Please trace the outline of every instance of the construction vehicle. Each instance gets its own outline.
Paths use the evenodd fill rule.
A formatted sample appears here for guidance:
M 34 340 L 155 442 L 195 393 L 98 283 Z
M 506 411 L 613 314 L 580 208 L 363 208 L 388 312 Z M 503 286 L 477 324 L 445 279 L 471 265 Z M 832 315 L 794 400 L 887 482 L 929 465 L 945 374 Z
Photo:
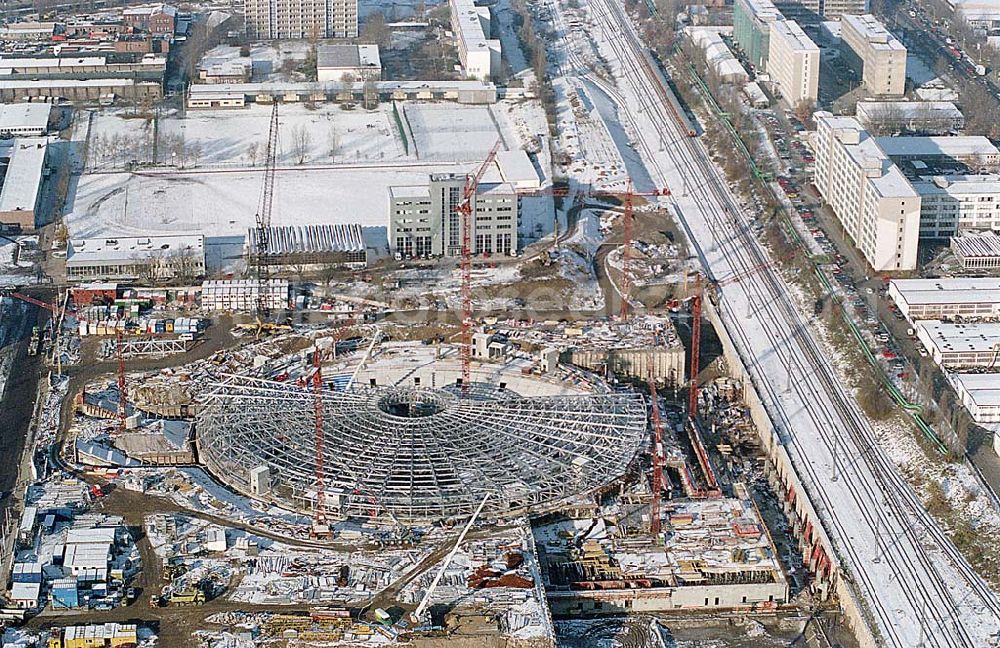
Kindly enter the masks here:
M 292 326 L 259 321 L 253 323 L 237 324 L 234 328 L 241 331 L 253 332 L 256 338 L 265 335 L 273 335 L 292 331 Z
M 179 576 L 184 574 L 188 570 L 187 566 L 182 563 L 175 564 L 167 564 L 163 566 L 162 573 L 162 578 L 165 580 L 171 581 Z
M 459 535 L 453 547 L 443 562 L 415 611 L 410 616 L 410 620 L 415 627 L 427 626 L 430 619 L 423 616 L 427 613 L 432 596 L 445 572 L 452 562 L 467 534 L 476 521 L 489 498 L 491 493 L 487 493 Z M 397 624 L 402 627 L 405 623 L 402 616 Z M 378 617 L 378 609 L 375 616 Z
M 206 601 L 206 597 L 205 592 L 198 588 L 190 587 L 172 592 L 168 597 L 166 602 L 170 605 L 184 606 L 199 605 L 203 605 Z

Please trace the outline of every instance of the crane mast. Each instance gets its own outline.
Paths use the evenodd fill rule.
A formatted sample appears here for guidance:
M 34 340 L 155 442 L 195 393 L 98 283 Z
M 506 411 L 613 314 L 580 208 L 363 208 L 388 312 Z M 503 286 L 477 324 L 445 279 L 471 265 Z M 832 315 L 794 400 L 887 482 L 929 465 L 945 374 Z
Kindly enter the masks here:
M 473 324 L 471 286 L 473 207 L 478 186 L 484 174 L 494 160 L 503 141 L 498 140 L 493 147 L 475 174 L 466 178 L 462 201 L 456 209 L 460 215 L 461 239 L 461 258 L 460 263 L 462 315 L 460 356 L 462 367 L 462 394 L 468 394 L 471 377 L 472 332 Z
M 316 500 L 312 533 L 312 537 L 325 537 L 329 535 L 329 527 L 327 523 L 325 508 L 325 480 L 324 447 L 325 438 L 323 429 L 324 411 L 322 391 L 323 387 L 321 364 L 322 360 L 322 354 L 318 346 L 313 353 L 314 371 L 312 380 L 314 396 L 315 452 L 316 488 Z
M 265 171 L 261 197 L 255 217 L 256 233 L 255 265 L 258 291 L 256 308 L 258 319 L 263 322 L 270 316 L 270 308 L 267 297 L 269 286 L 270 238 L 271 220 L 277 159 L 278 121 L 278 103 L 276 99 L 272 105 L 269 133 L 265 153 Z

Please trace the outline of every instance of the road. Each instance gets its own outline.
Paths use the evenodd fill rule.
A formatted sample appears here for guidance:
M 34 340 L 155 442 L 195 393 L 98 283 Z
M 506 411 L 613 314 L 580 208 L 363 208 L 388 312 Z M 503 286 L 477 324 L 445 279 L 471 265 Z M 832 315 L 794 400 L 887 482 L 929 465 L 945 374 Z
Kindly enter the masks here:
M 601 53 L 616 71 L 617 87 L 592 77 L 618 104 L 621 118 L 628 123 L 653 180 L 673 189 L 671 203 L 708 275 L 716 280 L 744 276 L 720 289 L 718 307 L 728 333 L 733 338 L 813 504 L 821 516 L 845 574 L 867 610 L 870 624 L 886 645 L 904 647 L 920 645 L 947 647 L 985 646 L 1000 627 L 1000 601 L 957 552 L 878 443 L 878 435 L 840 379 L 817 340 L 814 324 L 799 312 L 791 291 L 752 232 L 752 217 L 744 211 L 700 141 L 684 136 L 662 96 L 664 81 L 653 66 L 622 7 L 611 0 L 592 0 L 590 15 L 596 24 L 590 31 Z M 589 76 L 589 70 L 573 60 L 580 75 Z M 565 23 L 556 15 L 556 31 L 565 31 Z

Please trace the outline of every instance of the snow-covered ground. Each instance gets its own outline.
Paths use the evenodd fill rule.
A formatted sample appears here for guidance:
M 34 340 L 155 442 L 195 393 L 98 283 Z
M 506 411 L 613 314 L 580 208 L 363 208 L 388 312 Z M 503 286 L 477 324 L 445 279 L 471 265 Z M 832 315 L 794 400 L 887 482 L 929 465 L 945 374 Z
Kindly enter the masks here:
M 820 352 L 814 357 L 816 343 L 809 334 L 793 334 L 809 326 L 792 303 L 788 287 L 767 268 L 720 290 L 720 306 L 729 334 L 733 335 L 785 447 L 836 548 L 836 559 L 850 575 L 854 592 L 863 600 L 872 622 L 889 646 L 914 646 L 929 636 L 939 646 L 985 645 L 1000 628 L 1000 602 L 960 557 L 940 527 L 931 520 L 876 439 L 878 435 L 840 383 L 828 358 Z M 700 166 L 707 157 L 699 140 L 689 141 L 673 125 L 668 109 L 658 100 L 654 84 L 638 64 L 639 52 L 629 41 L 635 33 L 617 4 L 608 0 L 591 0 L 594 22 L 588 29 L 615 70 L 619 87 L 607 91 L 616 97 L 652 175 L 675 190 L 671 199 L 702 262 L 717 278 L 739 274 L 758 264 L 759 245 L 733 233 L 746 229 L 751 217 L 739 206 L 717 168 Z M 664 135 L 678 139 L 664 145 Z
M 263 169 L 231 171 L 168 171 L 143 174 L 118 173 L 83 175 L 64 220 L 73 236 L 135 235 L 157 235 L 185 232 L 200 232 L 212 236 L 242 235 L 253 225 L 262 187 Z M 273 223 L 287 225 L 359 223 L 368 226 L 386 226 L 388 219 L 388 187 L 395 185 L 426 185 L 430 173 L 471 171 L 475 165 L 439 165 L 430 166 L 306 168 L 282 167 L 276 173 Z
M 469 161 L 483 160 L 500 137 L 490 106 L 459 106 L 453 103 L 404 103 L 405 118 L 414 137 L 416 157 L 425 160 Z

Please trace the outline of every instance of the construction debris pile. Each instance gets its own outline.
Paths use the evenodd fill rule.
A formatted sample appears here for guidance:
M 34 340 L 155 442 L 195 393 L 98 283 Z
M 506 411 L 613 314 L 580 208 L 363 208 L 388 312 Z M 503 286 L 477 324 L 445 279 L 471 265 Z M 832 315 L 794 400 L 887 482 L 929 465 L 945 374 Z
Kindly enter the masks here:
M 468 541 L 462 546 L 447 566 L 431 598 L 431 603 L 451 605 L 451 615 L 484 615 L 494 619 L 501 633 L 523 639 L 554 637 L 554 632 L 546 603 L 532 537 L 526 522 L 522 521 L 519 525 L 488 539 Z M 437 565 L 406 585 L 400 593 L 400 601 L 416 604 L 421 601 L 441 567 Z

